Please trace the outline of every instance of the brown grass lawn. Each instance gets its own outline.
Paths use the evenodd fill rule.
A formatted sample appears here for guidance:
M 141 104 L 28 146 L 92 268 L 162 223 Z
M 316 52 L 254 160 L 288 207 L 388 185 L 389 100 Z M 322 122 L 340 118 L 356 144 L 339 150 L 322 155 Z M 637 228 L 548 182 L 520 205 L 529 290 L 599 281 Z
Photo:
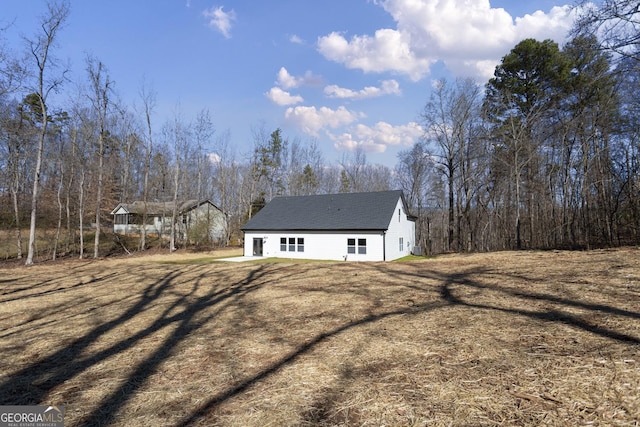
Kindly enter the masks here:
M 423 261 L 384 263 L 213 262 L 211 254 L 172 255 L 39 264 L 33 267 L 0 267 L 0 404 L 64 404 L 67 426 L 121 425 L 126 426 L 326 426 L 589 425 L 638 425 L 640 413 L 640 249 L 627 249 L 584 252 L 514 252 L 444 256 Z

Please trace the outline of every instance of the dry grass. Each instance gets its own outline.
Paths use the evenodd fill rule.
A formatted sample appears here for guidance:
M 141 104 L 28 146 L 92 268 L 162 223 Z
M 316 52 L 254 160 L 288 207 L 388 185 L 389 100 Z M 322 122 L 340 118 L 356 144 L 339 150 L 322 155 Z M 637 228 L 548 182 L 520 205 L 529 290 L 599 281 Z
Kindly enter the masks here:
M 544 425 L 637 425 L 640 412 L 640 250 L 630 249 L 584 252 L 516 252 L 446 256 L 424 261 L 396 263 L 208 263 L 203 254 L 79 261 L 0 270 L 0 404 L 65 404 L 67 426 L 128 425 L 320 426 L 325 425 L 371 426 Z

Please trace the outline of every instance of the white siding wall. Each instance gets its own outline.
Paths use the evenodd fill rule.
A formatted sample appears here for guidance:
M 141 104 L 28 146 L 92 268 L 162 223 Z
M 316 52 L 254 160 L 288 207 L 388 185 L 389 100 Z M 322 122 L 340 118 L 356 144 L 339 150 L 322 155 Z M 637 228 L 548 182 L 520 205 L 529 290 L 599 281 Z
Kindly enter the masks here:
M 128 225 L 126 224 L 115 224 L 115 220 L 114 223 L 114 232 L 119 233 L 126 233 L 128 230 Z M 128 213 L 124 208 L 120 207 L 115 213 L 115 214 L 120 215 L 128 215 Z
M 415 244 L 415 222 L 407 219 L 407 213 L 404 209 L 402 201 L 403 200 L 399 199 L 390 222 L 386 235 L 386 260 L 394 260 L 411 254 L 412 249 Z M 402 251 L 400 248 L 400 238 L 404 239 Z
M 189 218 L 188 223 L 190 228 L 194 229 L 200 227 L 200 231 L 204 231 L 208 226 L 208 231 L 209 237 L 213 240 L 218 240 L 224 238 L 226 234 L 226 223 L 224 214 L 218 209 L 206 203 L 190 211 L 187 214 Z M 184 227 L 181 222 L 181 232 L 185 232 Z M 168 223 L 170 225 L 170 217 Z M 201 229 L 204 225 L 205 229 Z
M 245 232 L 244 251 L 245 256 L 253 256 L 253 238 L 263 238 L 263 257 L 273 257 L 303 259 L 341 260 L 356 261 L 383 261 L 383 233 L 372 233 L 360 232 L 332 234 L 320 232 Z M 348 254 L 347 239 L 356 239 L 356 254 Z M 358 239 L 366 239 L 366 254 L 358 254 Z M 297 252 L 297 238 L 304 238 L 304 252 Z M 289 251 L 289 238 L 296 238 L 296 252 Z M 281 238 L 287 238 L 287 250 L 282 252 L 280 246 Z

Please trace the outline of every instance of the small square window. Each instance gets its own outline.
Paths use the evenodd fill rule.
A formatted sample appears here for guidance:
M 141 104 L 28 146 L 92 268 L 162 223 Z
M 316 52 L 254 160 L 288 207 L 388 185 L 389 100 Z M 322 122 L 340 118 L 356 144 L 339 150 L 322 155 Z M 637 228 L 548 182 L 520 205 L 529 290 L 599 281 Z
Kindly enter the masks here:
M 366 254 L 366 239 L 358 239 L 358 254 Z
M 291 252 L 295 252 L 295 245 L 296 239 L 294 238 L 289 238 L 289 249 L 287 249 Z
M 347 253 L 350 254 L 355 254 L 356 252 L 356 248 L 355 243 L 356 245 L 356 239 L 347 239 Z
M 297 241 L 297 251 L 300 252 L 304 252 L 304 238 L 298 238 Z
M 281 237 L 283 238 L 280 238 L 280 251 L 285 252 L 286 252 L 287 248 L 287 240 L 285 237 Z

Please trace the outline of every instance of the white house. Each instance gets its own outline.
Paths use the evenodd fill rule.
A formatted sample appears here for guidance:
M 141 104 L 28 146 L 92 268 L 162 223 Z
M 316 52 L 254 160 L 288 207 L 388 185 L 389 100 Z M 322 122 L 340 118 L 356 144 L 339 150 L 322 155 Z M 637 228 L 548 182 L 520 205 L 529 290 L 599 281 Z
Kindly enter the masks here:
M 144 226 L 146 233 L 169 236 L 172 216 L 174 206 L 173 202 L 148 202 L 136 201 L 131 203 L 120 203 L 111 213 L 114 217 L 114 232 L 122 234 L 139 234 Z M 205 238 L 212 242 L 225 240 L 226 232 L 226 218 L 223 212 L 207 198 L 201 200 L 189 200 L 185 202 L 178 202 L 177 230 L 179 240 L 199 240 Z M 146 212 L 146 224 L 142 224 Z
M 244 233 L 244 256 L 255 256 L 333 260 L 366 261 L 384 261 L 397 259 L 410 254 L 415 244 L 415 217 L 409 214 L 402 191 L 391 191 L 304 196 L 276 197 L 254 216 L 242 229 Z

